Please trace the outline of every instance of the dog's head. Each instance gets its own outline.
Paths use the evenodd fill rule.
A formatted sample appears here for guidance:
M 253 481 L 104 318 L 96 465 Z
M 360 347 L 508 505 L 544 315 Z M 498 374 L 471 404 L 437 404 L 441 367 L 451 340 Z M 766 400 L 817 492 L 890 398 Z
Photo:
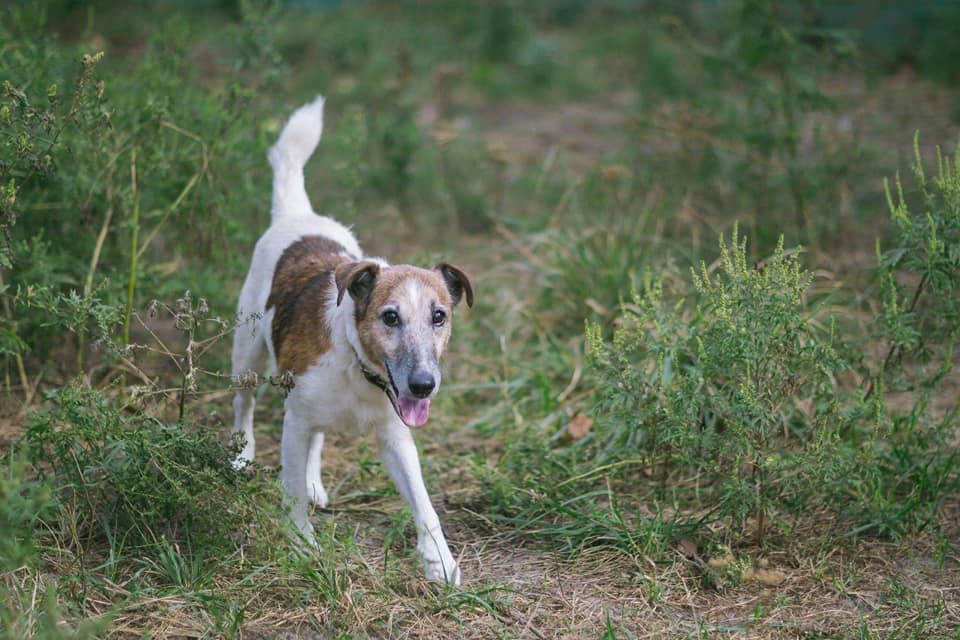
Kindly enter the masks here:
M 372 261 L 342 263 L 336 270 L 337 306 L 348 293 L 354 304 L 354 320 L 358 337 L 361 361 L 385 382 L 385 390 L 403 422 L 410 427 L 422 426 L 428 420 L 430 400 L 437 392 L 441 379 L 439 360 L 449 341 L 454 308 L 463 298 L 470 307 L 473 303 L 473 291 L 468 277 L 457 267 L 442 262 L 432 270 L 405 265 L 383 267 Z

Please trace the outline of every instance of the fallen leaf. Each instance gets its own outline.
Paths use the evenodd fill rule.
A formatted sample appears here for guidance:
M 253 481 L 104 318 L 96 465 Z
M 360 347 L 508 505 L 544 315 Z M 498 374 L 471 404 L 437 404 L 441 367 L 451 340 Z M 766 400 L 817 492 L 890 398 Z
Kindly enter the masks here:
M 707 563 L 710 568 L 717 570 L 723 569 L 734 561 L 733 555 L 727 555 L 719 557 L 715 557 L 708 559 Z
M 586 436 L 590 431 L 593 425 L 593 420 L 582 413 L 578 413 L 568 425 L 568 432 L 574 440 L 579 440 Z
M 680 552 L 684 555 L 688 557 L 692 557 L 697 555 L 697 545 L 692 541 L 688 539 L 681 539 L 678 543 L 678 548 Z
M 786 575 L 781 571 L 774 569 L 751 569 L 749 568 L 743 572 L 743 580 L 755 580 L 765 586 L 777 586 L 783 583 L 786 579 Z

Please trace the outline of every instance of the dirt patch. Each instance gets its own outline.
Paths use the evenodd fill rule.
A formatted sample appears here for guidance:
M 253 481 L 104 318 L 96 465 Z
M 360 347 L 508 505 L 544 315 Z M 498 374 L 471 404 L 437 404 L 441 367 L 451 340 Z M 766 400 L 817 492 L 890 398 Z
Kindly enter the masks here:
M 463 136 L 481 134 L 488 151 L 503 161 L 528 167 L 561 161 L 574 177 L 581 178 L 594 169 L 603 158 L 620 153 L 629 140 L 623 134 L 635 96 L 632 92 L 621 92 L 604 97 L 562 104 L 492 101 L 471 104 L 468 115 L 460 115 L 448 119 L 441 117 L 439 108 L 433 104 L 422 105 L 417 116 L 418 124 L 428 130 L 441 143 Z

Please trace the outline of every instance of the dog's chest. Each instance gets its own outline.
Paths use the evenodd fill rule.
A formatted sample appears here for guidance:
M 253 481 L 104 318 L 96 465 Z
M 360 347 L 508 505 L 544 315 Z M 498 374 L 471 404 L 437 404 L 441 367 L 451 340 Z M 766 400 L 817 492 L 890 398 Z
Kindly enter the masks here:
M 302 375 L 295 377 L 295 385 L 288 398 L 288 403 L 293 403 L 298 414 L 304 417 L 310 428 L 329 432 L 366 433 L 389 421 L 397 419 L 395 412 L 385 393 L 364 378 L 355 363 L 346 360 L 337 352 L 330 352 L 323 355 L 318 362 L 310 367 Z

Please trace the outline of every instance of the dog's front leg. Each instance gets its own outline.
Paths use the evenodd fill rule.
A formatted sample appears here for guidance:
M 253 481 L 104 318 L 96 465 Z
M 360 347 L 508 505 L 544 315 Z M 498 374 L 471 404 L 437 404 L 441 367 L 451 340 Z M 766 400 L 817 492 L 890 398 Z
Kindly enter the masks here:
M 329 501 L 328 496 L 323 485 L 321 470 L 322 452 L 324 441 L 324 432 L 317 432 L 312 435 L 310 444 L 308 457 L 306 465 L 306 475 L 307 491 L 310 502 L 314 505 L 320 508 L 327 508 Z
M 303 420 L 298 419 L 292 409 L 288 408 L 285 412 L 281 443 L 281 467 L 280 477 L 287 493 L 291 518 L 298 529 L 310 544 L 316 546 L 312 525 L 309 520 L 307 504 L 308 492 L 306 475 L 307 461 L 311 434 Z
M 380 455 L 400 493 L 412 510 L 418 537 L 417 548 L 423 559 L 426 580 L 460 585 L 460 571 L 448 547 L 437 515 L 432 505 L 424 484 L 416 447 L 409 429 L 398 422 L 378 433 Z

